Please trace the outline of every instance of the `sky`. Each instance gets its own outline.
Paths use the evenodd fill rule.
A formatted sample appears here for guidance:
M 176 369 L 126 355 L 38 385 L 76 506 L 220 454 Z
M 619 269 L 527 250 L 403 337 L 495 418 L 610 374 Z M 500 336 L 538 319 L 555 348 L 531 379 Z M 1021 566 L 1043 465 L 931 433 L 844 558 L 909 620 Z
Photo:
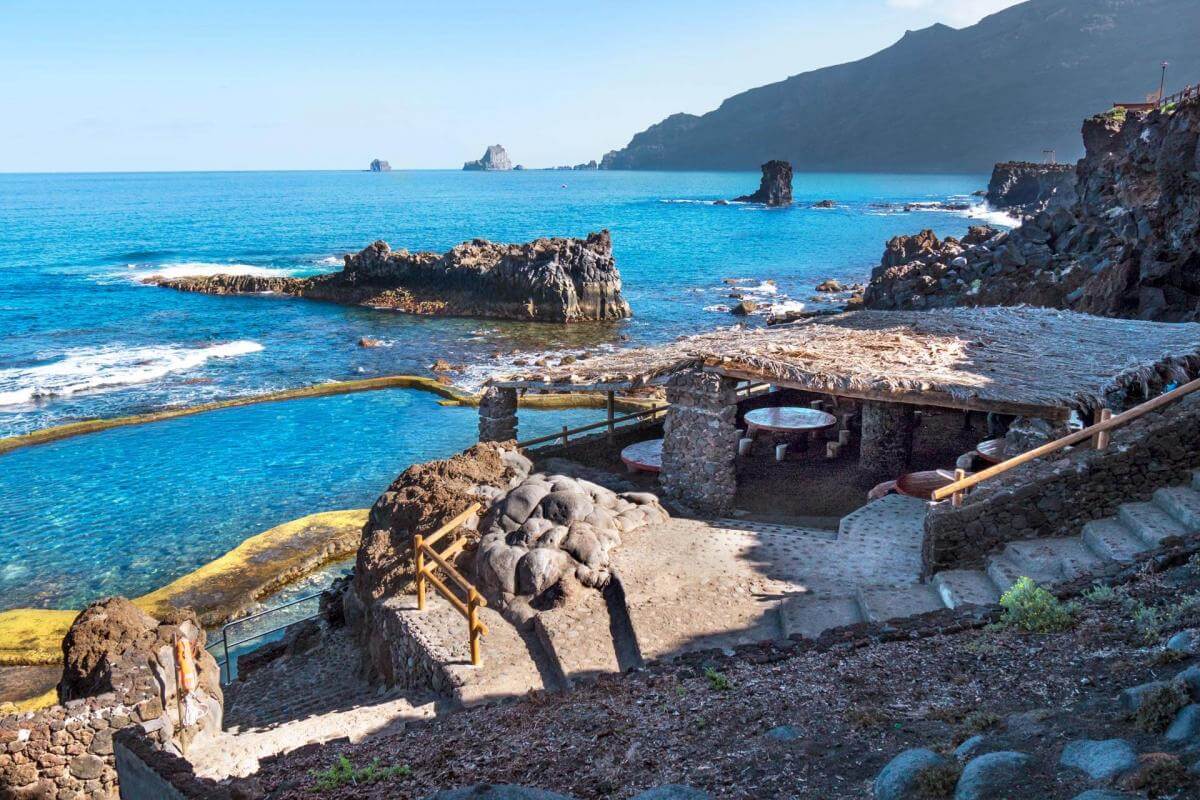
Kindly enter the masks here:
M 659 0 L 468 2 L 265 0 L 133 1 L 0 0 L 0 95 L 5 113 L 0 128 L 0 172 L 359 169 L 378 156 L 398 168 L 457 168 L 495 142 L 505 146 L 514 162 L 534 167 L 584 162 L 625 145 L 633 134 L 675 112 L 705 113 L 733 94 L 809 70 L 864 57 L 897 41 L 905 31 L 941 22 L 960 28 L 1012 4 L 1014 0 Z

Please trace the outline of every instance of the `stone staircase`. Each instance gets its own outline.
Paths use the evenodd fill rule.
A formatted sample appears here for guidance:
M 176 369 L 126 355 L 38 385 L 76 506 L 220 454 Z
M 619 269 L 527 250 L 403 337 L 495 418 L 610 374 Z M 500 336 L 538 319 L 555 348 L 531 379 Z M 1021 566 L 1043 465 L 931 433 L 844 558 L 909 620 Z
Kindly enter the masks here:
M 1190 485 L 1160 488 L 1150 501 L 1123 504 L 1116 515 L 1087 523 L 1079 536 L 1046 538 L 1012 542 L 988 558 L 984 570 L 947 570 L 935 574 L 929 583 L 903 586 L 860 586 L 848 593 L 831 596 L 805 596 L 786 601 L 780 606 L 781 628 L 786 635 L 796 633 L 813 638 L 826 629 L 863 622 L 879 622 L 967 604 L 989 605 L 998 601 L 1001 595 L 1021 577 L 1029 577 L 1042 584 L 1053 584 L 1093 573 L 1114 562 L 1131 563 L 1139 553 L 1158 547 L 1165 538 L 1200 531 L 1200 471 L 1195 472 Z M 871 504 L 844 519 L 844 523 L 859 514 L 861 522 L 876 522 L 880 509 Z M 894 527 L 884 531 L 890 538 L 901 533 Z M 910 516 L 899 521 L 898 525 L 914 525 Z M 838 535 L 847 535 L 845 524 Z

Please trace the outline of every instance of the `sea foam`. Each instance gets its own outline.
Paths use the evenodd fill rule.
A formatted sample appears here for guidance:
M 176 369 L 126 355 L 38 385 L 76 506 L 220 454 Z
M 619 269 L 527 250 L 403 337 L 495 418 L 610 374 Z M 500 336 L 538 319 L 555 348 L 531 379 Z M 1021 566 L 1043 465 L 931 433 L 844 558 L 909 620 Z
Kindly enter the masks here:
M 67 351 L 49 363 L 0 370 L 0 407 L 28 404 L 37 401 L 152 382 L 172 373 L 195 369 L 210 359 L 232 358 L 261 351 L 264 346 L 251 340 L 239 340 L 226 343 L 195 348 L 168 345 L 126 348 L 117 346 Z
M 189 277 L 205 277 L 220 275 L 274 277 L 289 277 L 296 274 L 298 270 L 265 267 L 234 263 L 228 264 L 201 262 L 187 262 L 152 266 L 130 264 L 127 272 L 121 273 L 124 277 L 140 282 L 151 277 L 159 277 L 165 279 L 175 279 Z

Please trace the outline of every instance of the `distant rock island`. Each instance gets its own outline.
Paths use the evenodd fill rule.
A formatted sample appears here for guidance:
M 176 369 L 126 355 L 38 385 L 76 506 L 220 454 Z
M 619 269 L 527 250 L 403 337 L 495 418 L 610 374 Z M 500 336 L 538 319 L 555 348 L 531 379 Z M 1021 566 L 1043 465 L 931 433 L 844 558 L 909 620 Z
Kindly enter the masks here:
M 941 24 L 908 33 L 896 44 L 863 60 L 804 73 L 730 97 L 715 110 L 702 115 L 674 114 L 634 136 L 627 146 L 603 157 L 602 169 L 749 170 L 771 158 L 785 158 L 801 171 L 861 171 L 986 172 L 998 160 L 1039 161 L 1047 148 L 1072 161 L 1083 154 L 1076 136 L 1079 120 L 1118 101 L 1140 100 L 1159 87 L 1159 62 L 1168 61 L 1167 94 L 1200 77 L 1200 52 L 1195 36 L 1180 35 L 1180 31 L 1200 31 L 1200 3 L 1195 0 L 1030 0 L 986 17 L 975 25 L 957 30 Z
M 445 253 L 393 251 L 386 242 L 377 241 L 355 255 L 346 255 L 343 271 L 306 278 L 224 275 L 170 279 L 152 276 L 144 282 L 183 291 L 220 295 L 270 293 L 426 315 L 486 317 L 543 322 L 567 322 L 617 320 L 632 316 L 631 308 L 622 295 L 622 279 L 615 263 L 609 231 L 605 230 L 585 238 L 544 238 L 522 244 L 501 244 L 479 239 L 458 245 Z
M 463 171 L 505 171 L 513 169 L 509 156 L 502 145 L 496 144 L 488 147 L 480 159 L 464 163 Z
M 793 169 L 789 162 L 781 160 L 771 160 L 761 165 L 762 175 L 759 188 L 755 193 L 734 198 L 738 202 L 762 203 L 770 206 L 783 206 L 790 205 L 793 201 L 792 189 Z
M 1009 210 L 1022 214 L 1033 214 L 1046 209 L 1051 203 L 1069 205 L 1075 202 L 1075 166 L 1066 164 L 1038 164 L 1026 162 L 1005 162 L 995 165 L 985 196 L 989 205 L 996 209 Z
M 370 162 L 369 171 L 374 172 L 385 172 L 392 171 L 392 168 L 388 161 L 379 159 L 375 159 Z

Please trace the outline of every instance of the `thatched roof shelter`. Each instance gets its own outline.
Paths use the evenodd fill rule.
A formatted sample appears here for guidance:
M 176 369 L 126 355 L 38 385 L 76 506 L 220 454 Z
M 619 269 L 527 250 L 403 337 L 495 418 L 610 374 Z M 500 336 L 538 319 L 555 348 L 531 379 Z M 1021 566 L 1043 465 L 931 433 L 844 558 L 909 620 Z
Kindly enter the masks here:
M 701 367 L 733 377 L 852 398 L 1058 418 L 1116 404 L 1134 387 L 1147 394 L 1160 383 L 1184 380 L 1200 371 L 1200 324 L 1175 324 L 1097 317 L 1065 311 L 1024 307 L 943 309 L 924 312 L 861 311 L 810 319 L 765 329 L 728 328 L 686 338 L 661 346 L 621 350 L 562 366 L 499 376 L 491 382 L 502 387 L 539 390 L 620 390 L 654 383 L 679 370 Z

